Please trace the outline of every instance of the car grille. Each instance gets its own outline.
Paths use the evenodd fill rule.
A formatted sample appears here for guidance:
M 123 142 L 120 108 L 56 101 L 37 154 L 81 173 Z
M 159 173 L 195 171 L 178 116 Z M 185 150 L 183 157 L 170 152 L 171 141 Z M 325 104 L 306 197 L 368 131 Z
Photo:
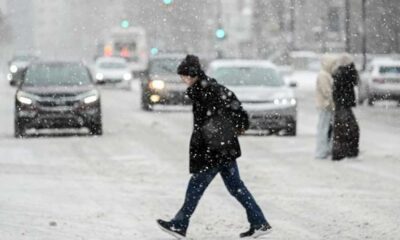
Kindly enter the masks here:
M 40 110 L 48 112 L 64 112 L 71 111 L 80 106 L 80 100 L 76 98 L 76 95 L 55 95 L 57 96 L 49 97 L 42 97 L 38 100 L 37 101 L 37 106 Z M 69 97 L 64 97 L 67 96 Z

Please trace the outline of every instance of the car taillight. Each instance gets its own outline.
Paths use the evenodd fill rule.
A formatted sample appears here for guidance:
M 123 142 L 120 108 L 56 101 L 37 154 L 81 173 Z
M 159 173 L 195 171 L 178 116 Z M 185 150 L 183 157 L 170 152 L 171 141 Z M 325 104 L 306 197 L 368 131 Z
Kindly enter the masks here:
M 373 79 L 373 82 L 376 83 L 381 84 L 385 83 L 385 80 L 383 79 L 377 78 L 379 79 Z

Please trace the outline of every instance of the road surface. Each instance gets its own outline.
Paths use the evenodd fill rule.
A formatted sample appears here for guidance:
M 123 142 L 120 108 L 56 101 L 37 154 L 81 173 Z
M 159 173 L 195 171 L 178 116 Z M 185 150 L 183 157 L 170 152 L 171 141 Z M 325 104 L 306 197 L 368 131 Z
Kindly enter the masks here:
M 2 80 L 0 89 L 0 240 L 42 240 L 92 240 L 161 240 L 172 239 L 156 227 L 155 219 L 160 218 L 167 219 L 172 218 L 182 203 L 188 179 L 188 144 L 192 127 L 190 107 L 177 107 L 159 108 L 154 112 L 141 111 L 139 101 L 140 91 L 136 82 L 131 92 L 114 89 L 102 89 L 102 104 L 104 116 L 104 136 L 94 137 L 59 132 L 20 139 L 13 138 L 13 95 L 15 90 Z M 391 103 L 383 103 L 372 108 L 365 106 L 357 108 L 355 112 L 361 128 L 361 157 L 338 162 L 315 160 L 313 156 L 317 118 L 312 88 L 302 88 L 301 82 L 298 93 L 299 102 L 298 117 L 298 137 L 260 136 L 241 136 L 243 156 L 238 160 L 242 178 L 255 197 L 274 229 L 273 233 L 264 239 L 312 240 L 331 239 L 398 239 L 400 234 L 400 109 Z M 217 177 L 206 192 L 193 217 L 188 232 L 189 239 L 231 240 L 238 239 L 238 234 L 248 228 L 245 212 L 224 187 L 221 179 Z

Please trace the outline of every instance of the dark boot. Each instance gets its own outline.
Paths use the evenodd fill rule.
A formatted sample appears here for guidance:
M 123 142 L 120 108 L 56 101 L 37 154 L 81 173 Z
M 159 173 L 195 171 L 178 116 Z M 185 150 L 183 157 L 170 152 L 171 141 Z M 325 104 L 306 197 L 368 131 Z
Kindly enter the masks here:
M 162 230 L 178 239 L 185 239 L 186 233 L 186 229 L 182 229 L 177 227 L 172 223 L 167 221 L 164 221 L 160 219 L 158 219 L 157 222 L 159 226 L 161 229 Z
M 250 227 L 250 229 L 246 232 L 244 232 L 240 234 L 240 238 L 257 238 L 264 235 L 268 234 L 272 231 L 272 227 L 268 224 L 264 224 L 256 227 Z

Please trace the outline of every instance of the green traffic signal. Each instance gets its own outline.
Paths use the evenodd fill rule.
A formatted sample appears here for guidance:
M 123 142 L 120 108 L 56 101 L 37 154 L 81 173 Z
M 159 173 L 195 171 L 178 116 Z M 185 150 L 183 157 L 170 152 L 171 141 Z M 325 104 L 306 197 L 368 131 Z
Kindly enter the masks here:
M 166 5 L 171 5 L 173 2 L 173 0 L 163 0 L 163 3 Z
M 130 24 L 128 20 L 124 20 L 120 22 L 122 23 L 120 24 L 122 28 L 128 28 Z
M 150 51 L 153 56 L 158 54 L 159 50 L 158 48 L 154 47 L 153 48 L 152 47 Z
M 216 30 L 215 34 L 218 39 L 224 39 L 226 36 L 225 30 L 221 28 L 220 28 Z

